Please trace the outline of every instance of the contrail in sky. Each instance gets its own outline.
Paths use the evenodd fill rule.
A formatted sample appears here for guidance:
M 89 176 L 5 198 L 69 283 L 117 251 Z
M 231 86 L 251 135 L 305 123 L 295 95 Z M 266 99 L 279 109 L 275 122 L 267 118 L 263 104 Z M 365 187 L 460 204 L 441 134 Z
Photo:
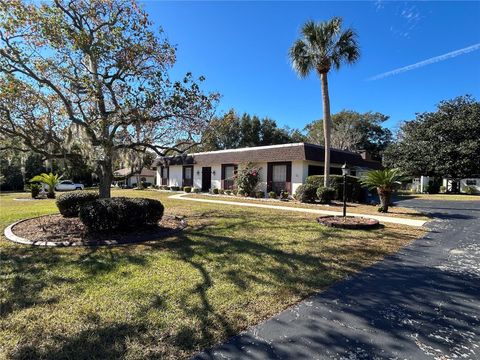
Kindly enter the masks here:
M 376 75 L 367 79 L 368 81 L 383 79 L 383 78 L 395 75 L 412 70 L 431 64 L 443 61 L 452 58 L 475 51 L 480 49 L 480 43 L 478 43 L 473 45 L 438 56 L 434 57 L 403 67 L 399 68 L 386 72 Z

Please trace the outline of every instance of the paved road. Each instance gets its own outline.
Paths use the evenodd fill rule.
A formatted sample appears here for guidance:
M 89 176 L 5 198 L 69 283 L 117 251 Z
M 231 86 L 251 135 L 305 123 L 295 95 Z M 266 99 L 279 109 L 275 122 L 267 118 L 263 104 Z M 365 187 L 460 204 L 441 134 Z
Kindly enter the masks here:
M 198 359 L 439 359 L 480 359 L 480 202 L 465 202 L 405 200 L 401 206 L 411 206 L 431 213 L 437 219 L 429 225 L 431 232 L 393 256 L 351 278 L 341 282 L 235 337 L 224 344 L 197 356 Z

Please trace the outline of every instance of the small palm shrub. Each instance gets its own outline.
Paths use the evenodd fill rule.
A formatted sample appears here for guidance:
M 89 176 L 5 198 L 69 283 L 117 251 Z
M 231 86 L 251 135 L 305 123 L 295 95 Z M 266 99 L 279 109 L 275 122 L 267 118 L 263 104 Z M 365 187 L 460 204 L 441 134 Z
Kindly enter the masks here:
M 318 187 L 314 185 L 307 183 L 300 185 L 297 189 L 295 194 L 295 198 L 299 201 L 303 203 L 314 203 L 317 198 L 316 192 Z
M 271 191 L 268 193 L 269 197 L 270 198 L 275 199 L 277 198 L 277 194 L 273 191 Z
M 376 189 L 378 193 L 380 199 L 380 203 L 379 212 L 388 212 L 391 196 L 392 192 L 400 186 L 402 181 L 405 181 L 407 178 L 397 169 L 385 169 L 383 170 L 374 170 L 367 172 L 365 176 L 361 180 L 362 184 L 366 186 L 371 190 Z
M 81 207 L 79 214 L 80 219 L 90 232 L 94 231 L 133 230 L 144 227 L 157 224 L 163 216 L 164 210 L 163 204 L 158 200 L 143 198 L 133 198 L 117 197 L 115 198 L 108 198 L 95 200 Z
M 320 203 L 325 204 L 329 204 L 334 199 L 335 195 L 336 192 L 334 188 L 330 187 L 319 186 L 316 192 L 317 197 L 320 201 Z
M 61 175 L 51 173 L 47 174 L 48 173 L 43 173 L 34 177 L 29 181 L 34 182 L 39 182 L 44 184 L 48 186 L 48 188 L 47 197 L 52 199 L 55 198 L 55 188 L 58 184 L 62 177 Z
M 192 187 L 188 186 L 184 186 L 186 187 L 183 187 L 183 191 L 187 193 L 190 193 L 192 191 Z
M 75 191 L 62 194 L 56 199 L 56 204 L 61 214 L 65 217 L 79 217 L 79 212 L 81 207 L 99 198 L 98 193 L 79 191 Z

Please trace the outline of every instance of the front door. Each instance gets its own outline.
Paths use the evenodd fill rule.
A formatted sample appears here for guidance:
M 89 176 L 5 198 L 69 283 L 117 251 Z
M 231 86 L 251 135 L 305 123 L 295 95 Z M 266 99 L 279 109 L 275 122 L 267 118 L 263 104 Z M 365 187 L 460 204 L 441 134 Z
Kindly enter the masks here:
M 202 167 L 202 192 L 207 192 L 210 190 L 211 186 L 211 167 Z

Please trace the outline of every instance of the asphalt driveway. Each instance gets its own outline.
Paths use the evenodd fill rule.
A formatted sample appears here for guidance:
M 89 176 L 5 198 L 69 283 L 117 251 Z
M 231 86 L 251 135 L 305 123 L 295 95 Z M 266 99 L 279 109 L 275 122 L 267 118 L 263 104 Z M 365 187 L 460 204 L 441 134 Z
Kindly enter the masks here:
M 437 359 L 480 359 L 480 202 L 468 202 L 405 200 L 401 204 L 430 212 L 437 219 L 428 225 L 432 229 L 425 237 L 416 241 L 395 255 L 369 268 L 355 276 L 345 280 L 233 338 L 224 344 L 198 355 L 198 359 Z

